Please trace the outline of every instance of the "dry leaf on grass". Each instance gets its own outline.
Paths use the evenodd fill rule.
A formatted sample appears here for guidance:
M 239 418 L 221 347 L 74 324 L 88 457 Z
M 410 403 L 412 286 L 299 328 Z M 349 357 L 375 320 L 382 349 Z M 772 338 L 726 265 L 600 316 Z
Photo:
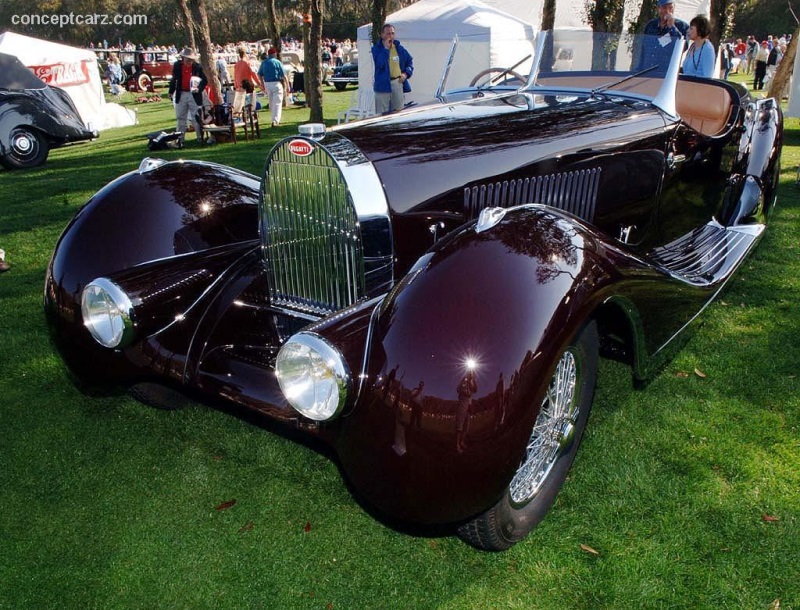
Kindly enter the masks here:
M 238 533 L 245 533 L 253 530 L 254 528 L 254 521 L 250 520 L 238 530 Z
M 584 544 L 580 544 L 581 551 L 598 556 L 601 554 L 598 551 L 593 548 L 589 546 Z
M 762 520 L 766 522 L 778 522 L 780 518 L 764 513 L 766 514 L 762 514 Z
M 235 505 L 237 501 L 235 499 L 231 499 L 233 500 L 226 501 L 215 507 L 215 510 L 220 511 L 226 510 L 230 508 Z
M 309 532 L 311 531 L 312 527 L 311 523 L 307 521 L 304 527 L 304 532 L 308 533 Z
M 675 377 L 680 378 L 688 378 L 689 376 L 689 374 L 687 372 L 683 371 L 679 371 L 675 373 Z
M 773 600 L 770 605 L 769 604 L 768 610 L 780 610 L 781 606 L 780 599 L 778 598 L 774 600 Z
M 695 368 L 694 371 L 695 375 L 700 378 L 706 378 L 707 376 L 704 372 L 697 368 Z

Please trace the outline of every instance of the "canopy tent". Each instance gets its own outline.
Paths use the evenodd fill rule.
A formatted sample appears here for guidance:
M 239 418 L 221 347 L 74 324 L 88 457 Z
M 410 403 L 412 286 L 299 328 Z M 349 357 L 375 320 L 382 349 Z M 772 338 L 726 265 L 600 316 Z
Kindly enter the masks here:
M 450 71 L 449 82 L 465 84 L 481 70 L 491 67 L 511 67 L 533 51 L 534 28 L 531 24 L 490 6 L 479 0 L 422 0 L 388 16 L 386 21 L 394 26 L 397 40 L 407 48 L 414 58 L 414 74 L 411 80 L 412 92 L 406 95 L 406 101 L 422 102 L 433 100 L 441 75 L 455 35 L 459 36 L 459 46 L 455 61 Z M 371 50 L 371 23 L 358 28 L 359 87 L 372 89 L 374 72 Z M 529 60 L 516 69 L 525 72 L 531 67 Z
M 0 52 L 16 56 L 22 63 L 33 71 L 46 84 L 62 88 L 71 98 L 88 128 L 100 130 L 108 128 L 134 124 L 136 117 L 117 104 L 106 104 L 96 56 L 92 51 L 28 37 L 11 32 L 5 32 L 0 35 Z

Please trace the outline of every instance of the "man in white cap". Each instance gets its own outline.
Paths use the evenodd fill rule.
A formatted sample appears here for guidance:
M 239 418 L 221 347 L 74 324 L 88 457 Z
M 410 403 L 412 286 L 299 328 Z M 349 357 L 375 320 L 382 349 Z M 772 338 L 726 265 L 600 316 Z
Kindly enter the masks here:
M 182 145 L 184 141 L 184 135 L 187 128 L 187 119 L 193 122 L 199 142 L 201 139 L 201 131 L 196 116 L 198 108 L 202 105 L 202 95 L 207 84 L 207 80 L 201 65 L 197 61 L 197 55 L 191 47 L 185 47 L 180 54 L 180 59 L 173 64 L 173 76 L 169 86 L 169 94 L 173 99 L 177 122 L 176 132 L 181 132 L 180 141 Z
M 643 32 L 646 37 L 643 46 L 642 54 L 639 64 L 640 70 L 655 66 L 658 71 L 665 72 L 669 64 L 676 41 L 685 39 L 689 27 L 687 23 L 674 17 L 674 0 L 658 0 L 658 16 L 647 23 Z

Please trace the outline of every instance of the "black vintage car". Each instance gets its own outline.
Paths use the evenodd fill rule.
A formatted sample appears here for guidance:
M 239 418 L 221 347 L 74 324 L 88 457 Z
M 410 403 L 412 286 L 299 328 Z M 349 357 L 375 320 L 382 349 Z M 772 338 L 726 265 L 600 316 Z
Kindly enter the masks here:
M 333 84 L 337 91 L 344 91 L 350 84 L 358 86 L 358 63 L 357 58 L 342 65 L 334 68 L 332 77 L 327 80 Z
M 547 32 L 508 65 L 477 69 L 464 86 L 443 84 L 436 102 L 331 129 L 307 124 L 298 136 L 280 140 L 270 152 L 261 179 L 218 164 L 145 159 L 139 168 L 102 188 L 66 228 L 54 252 L 46 280 L 46 312 L 62 356 L 83 385 L 120 385 L 152 405 L 178 405 L 178 391 L 236 403 L 330 444 L 354 489 L 377 513 L 414 524 L 448 524 L 475 547 L 500 551 L 519 541 L 545 516 L 566 478 L 590 414 L 600 356 L 627 362 L 635 379 L 647 381 L 681 342 L 686 330 L 758 244 L 775 201 L 782 141 L 782 115 L 774 99 L 753 99 L 744 88 L 722 81 L 679 76 L 680 43 L 663 66 L 637 58 L 638 43 L 625 37 L 572 32 L 563 40 Z M 445 73 L 458 73 L 456 52 Z
M 9 169 L 29 168 L 43 164 L 47 159 L 50 149 L 68 144 L 90 140 L 98 136 L 98 131 L 86 128 L 71 98 L 60 88 L 48 86 L 30 70 L 22 64 L 16 56 L 0 53 L 0 164 Z

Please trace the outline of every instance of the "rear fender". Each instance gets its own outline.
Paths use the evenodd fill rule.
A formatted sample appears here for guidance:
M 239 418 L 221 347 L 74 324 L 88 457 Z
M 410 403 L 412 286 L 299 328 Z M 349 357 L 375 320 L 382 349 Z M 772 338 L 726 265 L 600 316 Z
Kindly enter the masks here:
M 747 110 L 745 128 L 747 136 L 743 138 L 743 152 L 747 155 L 744 175 L 739 174 L 732 176 L 726 189 L 721 214 L 721 222 L 726 226 L 734 226 L 766 222 L 769 206 L 773 203 L 778 182 L 782 147 L 782 131 L 783 117 L 779 106 L 771 98 L 751 103 Z
M 769 181 L 764 187 L 770 187 L 772 178 L 772 168 L 780 157 L 782 145 L 782 134 L 783 116 L 779 106 L 773 98 L 758 100 L 748 111 L 748 120 L 752 124 L 748 126 L 750 131 L 749 154 L 746 172 L 747 176 L 753 176 L 763 183 Z

